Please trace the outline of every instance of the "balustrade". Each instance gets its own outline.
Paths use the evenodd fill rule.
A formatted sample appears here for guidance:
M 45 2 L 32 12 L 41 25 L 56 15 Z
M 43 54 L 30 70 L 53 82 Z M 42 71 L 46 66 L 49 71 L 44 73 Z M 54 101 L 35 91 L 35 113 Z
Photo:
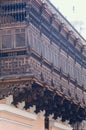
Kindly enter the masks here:
M 23 1 L 20 0 L 18 1 L 10 1 L 2 2 L 1 0 L 0 7 L 0 15 L 1 19 L 0 17 L 0 23 L 2 24 L 14 22 L 20 21 L 19 22 L 25 21 L 24 20 L 26 16 L 26 12 L 25 10 L 26 4 L 26 2 L 22 0 Z
M 23 47 L 27 45 L 28 43 L 30 47 L 31 45 L 31 49 L 35 51 L 37 54 L 41 56 L 42 55 L 44 59 L 46 59 L 51 65 L 53 62 L 53 66 L 54 66 L 59 69 L 60 69 L 66 74 L 70 76 L 70 77 L 78 82 L 79 82 L 79 84 L 86 86 L 86 70 L 81 67 L 77 62 L 75 64 L 74 59 L 73 59 L 69 56 L 64 51 L 60 50 L 60 48 L 53 43 L 54 44 L 51 44 L 49 39 L 44 35 L 40 35 L 40 31 L 33 26 L 32 27 L 32 23 L 28 28 L 25 29 L 27 29 L 26 32 L 24 27 L 20 28 L 8 29 L 4 31 L 4 30 L 0 32 L 0 38 L 1 36 L 0 43 L 0 47 L 1 49 L 5 49 Z M 28 42 L 27 40 L 28 38 Z
M 61 52 L 59 48 L 55 46 L 54 48 L 54 42 L 53 45 L 52 45 L 47 37 L 46 39 L 46 36 L 42 35 L 41 37 L 37 30 L 36 31 L 32 32 L 34 31 L 31 31 L 33 27 L 30 26 L 30 29 L 28 33 L 30 34 L 28 39 L 32 41 L 29 41 L 30 45 L 32 48 L 32 50 L 36 51 L 36 53 L 40 54 L 38 55 L 42 54 L 45 59 L 49 61 L 47 62 L 53 63 L 54 66 L 60 69 L 61 68 L 64 73 L 69 74 L 71 78 L 72 78 L 81 84 L 85 84 L 83 85 L 86 86 L 86 70 L 82 71 L 82 70 L 81 66 L 77 63 L 74 62 L 74 59 L 70 58 L 72 57 L 67 57 L 67 54 L 63 52 Z M 33 29 L 35 30 L 35 28 Z

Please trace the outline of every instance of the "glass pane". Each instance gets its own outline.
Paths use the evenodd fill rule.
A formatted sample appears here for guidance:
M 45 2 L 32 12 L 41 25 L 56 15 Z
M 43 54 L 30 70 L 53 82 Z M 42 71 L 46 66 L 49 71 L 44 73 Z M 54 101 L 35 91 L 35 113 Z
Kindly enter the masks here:
M 18 33 L 20 34 L 16 34 L 16 47 L 26 46 L 25 45 L 25 33 Z
M 2 35 L 2 47 L 3 49 L 7 48 L 11 48 L 11 44 L 12 40 L 11 39 L 11 35 Z

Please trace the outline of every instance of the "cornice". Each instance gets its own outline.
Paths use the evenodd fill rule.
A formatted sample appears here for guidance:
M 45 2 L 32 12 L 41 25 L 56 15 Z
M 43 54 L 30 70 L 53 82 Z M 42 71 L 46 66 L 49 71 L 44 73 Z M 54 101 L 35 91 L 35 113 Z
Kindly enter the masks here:
M 64 24 L 68 31 L 72 31 L 74 36 L 77 38 L 81 38 L 80 39 L 83 45 L 83 43 L 86 43 L 86 41 L 80 34 L 71 24 L 61 13 L 62 12 L 58 12 L 60 11 L 49 1 L 51 0 L 40 0 L 43 2 L 47 4 L 49 9 L 52 13 L 56 14 L 58 18 L 60 21 L 60 22 L 64 23 Z
M 34 114 L 27 112 L 23 110 L 21 110 L 17 108 L 13 107 L 15 106 L 10 106 L 6 104 L 0 104 L 0 112 L 4 112 L 13 114 L 19 116 L 32 120 L 36 120 L 36 117 L 38 117 Z

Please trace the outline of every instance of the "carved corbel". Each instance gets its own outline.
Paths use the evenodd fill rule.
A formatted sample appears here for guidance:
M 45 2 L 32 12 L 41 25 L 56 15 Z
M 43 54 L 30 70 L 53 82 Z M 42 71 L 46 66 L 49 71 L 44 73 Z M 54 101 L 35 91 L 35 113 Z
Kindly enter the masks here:
M 54 114 L 50 114 L 49 116 L 49 120 L 53 120 Z
M 59 33 L 61 33 L 61 32 L 64 27 L 64 23 L 61 23 L 59 26 Z
M 52 43 L 52 29 L 53 29 L 52 25 L 55 19 L 55 15 L 57 14 L 52 14 L 50 17 L 49 22 L 50 20 L 50 43 Z
M 74 33 L 72 31 L 68 31 L 67 34 L 67 40 L 69 40 L 70 36 Z
M 79 40 L 79 38 L 76 38 L 74 41 L 74 46 L 75 48 Z
M 5 97 L 6 101 L 6 104 L 11 105 L 13 101 L 13 95 L 9 95 L 8 97 Z
M 82 45 L 81 49 L 81 53 L 83 53 L 84 49 L 84 45 Z
M 17 105 L 17 107 L 22 110 L 23 109 L 25 105 L 25 101 L 21 102 L 20 104 L 20 101 Z
M 58 122 L 62 122 L 62 117 L 58 117 L 57 120 Z
M 55 15 L 57 14 L 53 14 L 50 16 L 50 20 L 48 21 L 50 21 L 50 25 L 52 25 L 54 20 L 55 20 Z
M 68 127 L 69 123 L 69 120 L 67 120 L 64 122 Z
M 44 119 L 45 114 L 45 110 L 41 111 L 40 111 L 38 115 L 43 119 Z
M 29 108 L 29 110 L 32 114 L 33 113 L 36 111 L 36 106 L 34 104 L 33 106 Z

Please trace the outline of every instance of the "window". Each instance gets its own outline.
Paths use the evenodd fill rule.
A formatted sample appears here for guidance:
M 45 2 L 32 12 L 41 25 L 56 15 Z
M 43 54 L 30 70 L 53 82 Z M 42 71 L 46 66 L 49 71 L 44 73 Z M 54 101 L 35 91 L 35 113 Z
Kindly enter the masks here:
M 67 63 L 66 68 L 68 75 L 69 73 L 71 77 L 74 78 L 74 72 L 75 68 L 73 59 L 70 57 L 67 58 Z
M 50 47 L 50 56 L 51 60 L 50 60 L 57 68 L 58 66 L 58 50 L 57 46 L 54 45 L 54 42 Z
M 33 41 L 34 45 L 33 43 L 33 48 L 37 53 L 41 54 L 41 43 L 39 42 L 41 42 L 37 34 L 36 34 L 34 35 L 33 36 L 34 43 Z
M 42 45 L 43 43 L 42 48 L 42 53 L 45 58 L 49 61 L 51 61 L 51 53 L 50 55 L 51 52 L 50 43 L 48 39 L 44 36 L 42 38 Z
M 25 29 L 16 29 L 15 34 L 16 43 L 16 47 L 26 46 L 25 45 Z
M 29 31 L 27 32 L 29 33 L 28 36 L 28 40 L 30 45 L 34 51 L 37 51 L 35 52 L 41 55 L 42 45 L 41 41 L 42 43 L 42 41 L 38 30 L 34 28 L 31 27 Z
M 0 42 L 1 46 L 0 44 L 2 50 L 3 49 L 10 49 L 16 47 L 20 47 L 25 46 L 25 29 L 23 28 L 19 29 L 21 28 L 15 29 L 11 28 L 13 29 L 6 29 L 1 31 L 0 34 Z M 14 44 L 15 42 L 15 46 Z
M 59 59 L 58 61 L 59 57 L 58 52 L 55 52 L 54 55 L 53 59 L 54 63 L 54 64 L 57 68 L 58 66 Z
M 49 62 L 50 60 L 50 47 L 48 43 L 46 41 L 45 44 L 45 57 Z
M 66 74 L 66 63 L 67 59 L 66 54 L 60 53 L 60 64 L 62 69 Z
M 83 83 L 86 87 L 86 70 L 84 68 L 82 71 L 82 85 Z
M 13 47 L 12 46 L 12 39 L 11 30 L 5 30 L 7 31 L 3 31 L 2 34 L 2 49 L 5 49 Z
M 81 73 L 81 67 L 77 62 L 75 65 L 75 72 L 74 70 L 75 74 L 75 78 L 76 78 L 78 82 L 81 82 L 81 76 L 82 78 Z
M 73 62 L 70 61 L 70 75 L 73 79 L 74 77 L 74 66 Z
M 29 29 L 28 34 L 28 39 L 27 43 L 29 43 L 29 44 L 32 48 L 33 50 L 34 46 L 34 35 L 31 29 L 30 31 Z

